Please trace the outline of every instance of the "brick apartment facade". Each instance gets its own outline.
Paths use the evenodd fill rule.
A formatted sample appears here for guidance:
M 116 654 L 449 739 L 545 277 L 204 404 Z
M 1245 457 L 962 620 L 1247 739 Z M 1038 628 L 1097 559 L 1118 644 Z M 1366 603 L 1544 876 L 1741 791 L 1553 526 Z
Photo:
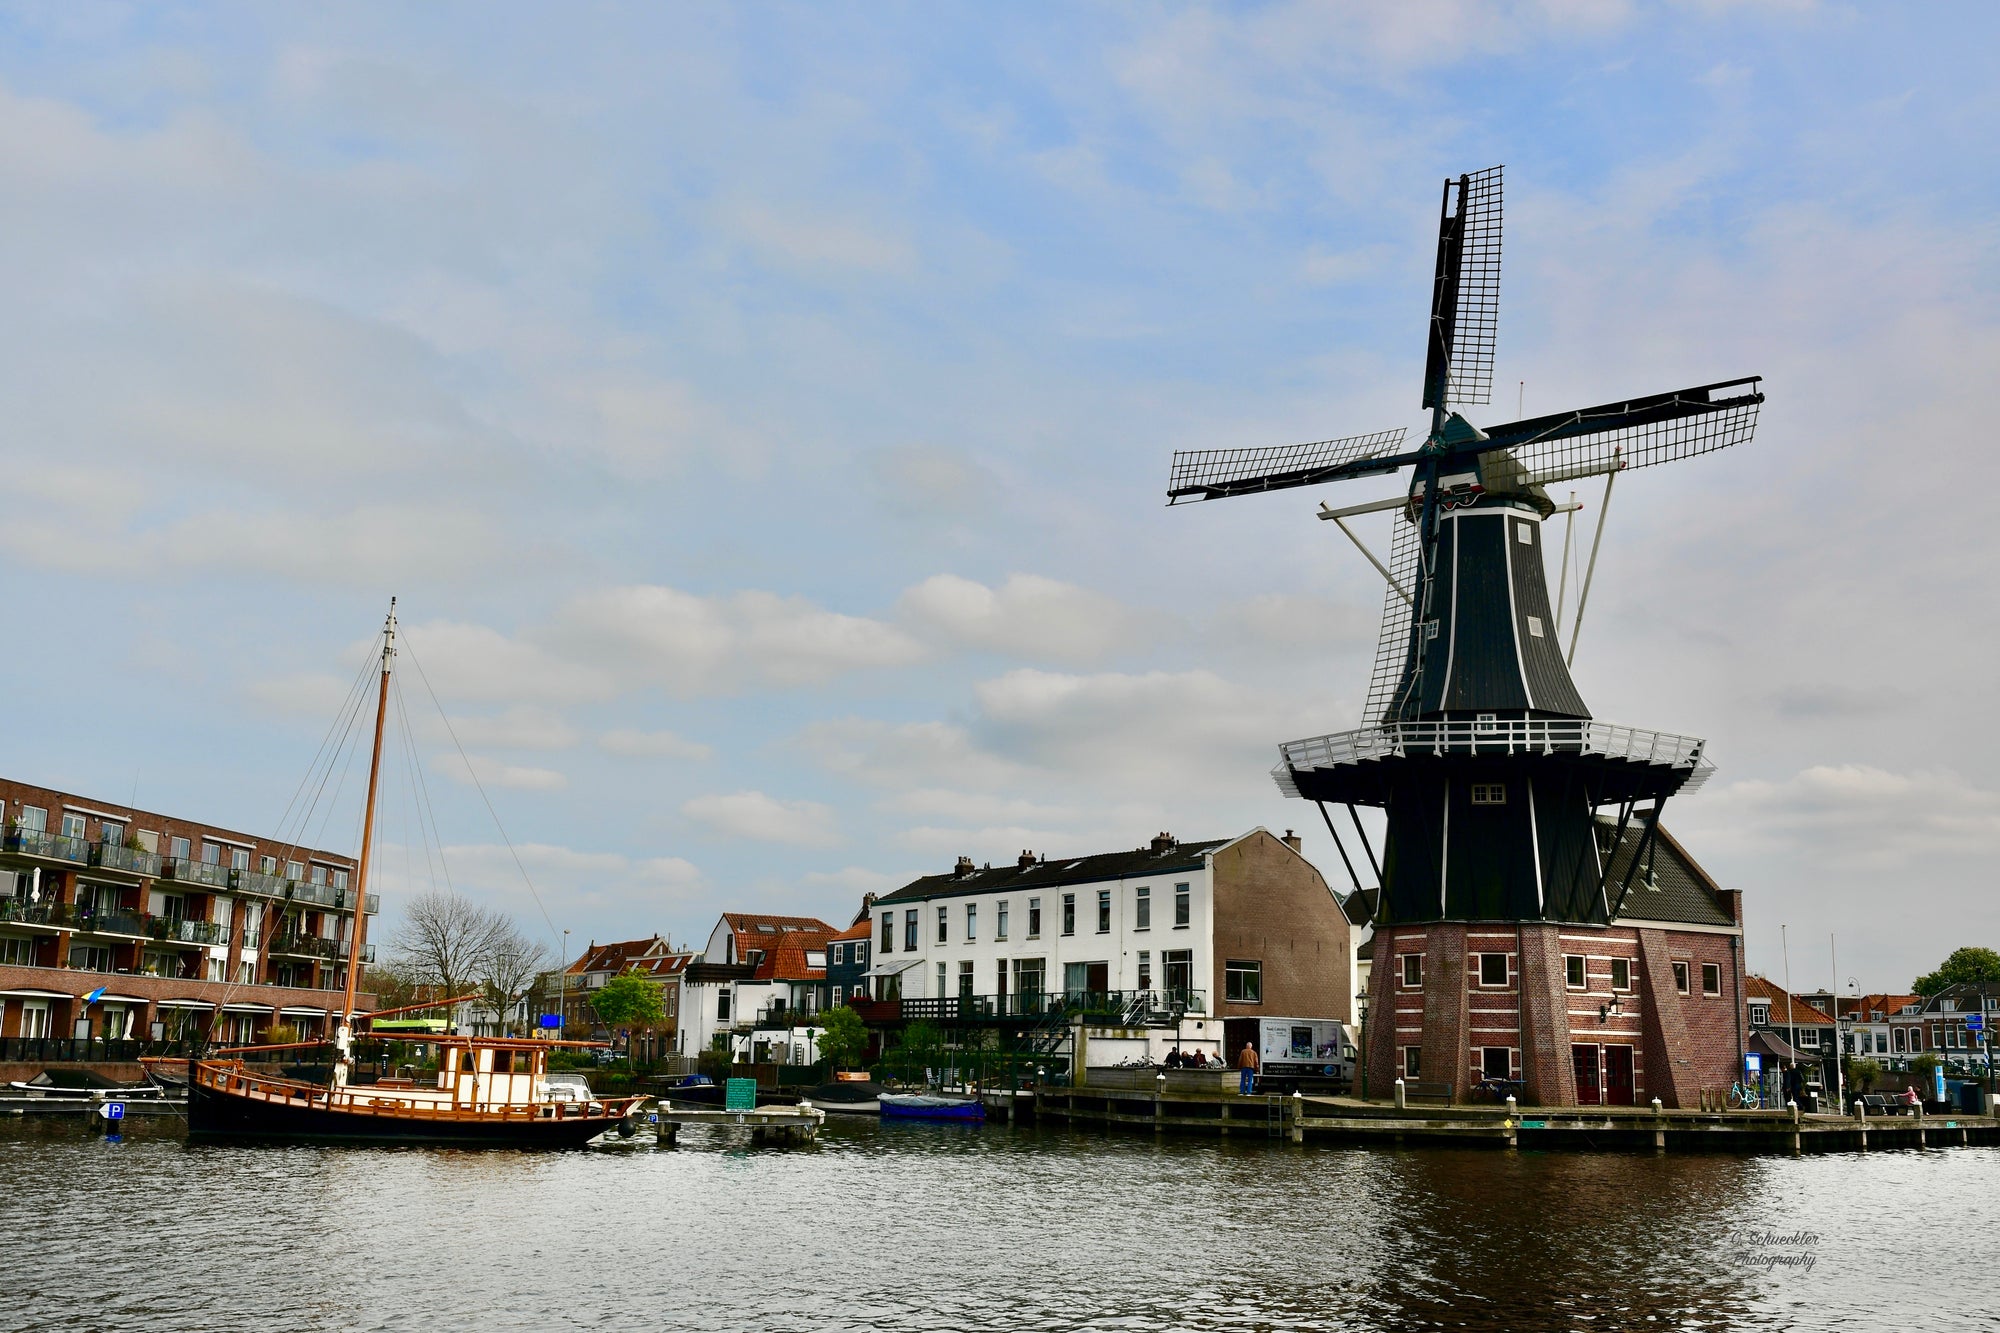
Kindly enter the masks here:
M 1464 1100 L 1482 1079 L 1519 1081 L 1524 1105 L 1647 1105 L 1655 1096 L 1668 1108 L 1697 1107 L 1704 1090 L 1726 1089 L 1740 1074 L 1744 1045 L 1741 892 L 1720 889 L 1663 829 L 1650 875 L 1641 875 L 1622 915 L 1607 926 L 1546 922 L 1499 923 L 1455 922 L 1381 927 L 1373 938 L 1366 1045 L 1370 1088 L 1386 1091 L 1397 1079 L 1450 1084 L 1454 1100 Z
M 326 1034 L 328 1014 L 339 1009 L 355 915 L 353 858 L 11 780 L 0 782 L 0 1037 L 159 1042 L 194 1037 L 243 1042 L 279 1022 L 314 1036 Z M 106 994 L 88 1006 L 83 998 L 101 987 Z M 371 894 L 366 911 L 375 913 L 380 902 Z M 364 961 L 374 951 L 363 936 Z

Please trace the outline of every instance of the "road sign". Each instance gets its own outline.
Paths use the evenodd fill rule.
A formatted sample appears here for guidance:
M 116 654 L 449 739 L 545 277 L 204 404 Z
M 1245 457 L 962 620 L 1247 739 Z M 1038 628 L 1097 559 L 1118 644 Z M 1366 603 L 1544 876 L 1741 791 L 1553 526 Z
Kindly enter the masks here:
M 1965 1021 L 1966 1030 L 1970 1033 L 1978 1033 L 1984 1030 L 1983 1013 L 1971 1013 L 1966 1016 Z
M 114 1101 L 108 1101 L 100 1104 L 99 1113 L 106 1121 L 119 1121 L 125 1117 L 126 1103 Z
M 545 1029 L 560 1029 L 563 1024 L 562 1016 L 558 1014 L 541 1014 L 538 1019 L 538 1027 Z
M 1761 1073 L 1762 1065 L 1762 1056 L 1758 1053 L 1753 1052 L 1744 1054 L 1745 1068 L 1748 1075 L 1754 1078 Z

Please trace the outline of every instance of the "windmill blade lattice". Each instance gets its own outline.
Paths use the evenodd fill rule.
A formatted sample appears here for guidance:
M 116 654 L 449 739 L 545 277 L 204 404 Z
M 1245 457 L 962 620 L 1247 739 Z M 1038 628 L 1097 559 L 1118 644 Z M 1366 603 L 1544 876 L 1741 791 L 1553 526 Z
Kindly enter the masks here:
M 1371 458 L 1399 456 L 1408 429 L 1398 429 L 1304 444 L 1210 450 L 1176 451 L 1171 465 L 1169 503 L 1190 502 L 1314 484 L 1334 469 L 1349 469 L 1347 475 L 1365 475 L 1366 469 L 1351 470 Z M 1400 459 L 1382 470 L 1392 471 L 1404 461 Z
M 1484 458 L 1503 448 L 1538 484 L 1547 485 L 1611 471 L 1644 467 L 1716 451 L 1747 441 L 1753 434 L 1764 395 L 1758 389 L 1760 377 L 1751 377 L 1495 426 L 1486 431 L 1489 443 Z
M 1388 720 L 1398 701 L 1397 694 L 1407 666 L 1410 649 L 1413 608 L 1397 587 L 1385 587 L 1382 621 L 1362 714 L 1362 726 L 1373 727 Z M 1393 533 L 1388 567 L 1397 585 L 1403 590 L 1415 590 L 1422 549 L 1418 525 L 1407 520 L 1400 510 L 1392 514 Z
M 1501 268 L 1503 187 L 1500 165 L 1464 177 L 1460 202 L 1457 287 L 1445 403 L 1450 408 L 1490 404 L 1496 350 Z

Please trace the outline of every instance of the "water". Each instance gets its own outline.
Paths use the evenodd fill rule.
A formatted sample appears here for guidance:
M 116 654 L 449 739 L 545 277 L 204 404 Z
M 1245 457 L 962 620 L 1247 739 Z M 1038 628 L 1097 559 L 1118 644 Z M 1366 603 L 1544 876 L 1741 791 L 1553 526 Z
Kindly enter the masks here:
M 1109 1136 L 1055 1129 L 830 1123 L 815 1148 L 755 1148 L 718 1130 L 688 1129 L 678 1150 L 638 1144 L 560 1154 L 401 1149 L 185 1146 L 170 1122 L 138 1123 L 113 1143 L 68 1120 L 0 1126 L 9 1183 L 0 1202 L 0 1320 L 5 1329 L 486 1329 L 832 1330 L 1947 1329 L 2000 1327 L 1987 1291 L 2000 1251 L 2000 1150 L 1980 1148 L 1803 1157 L 1601 1155 L 1368 1149 Z

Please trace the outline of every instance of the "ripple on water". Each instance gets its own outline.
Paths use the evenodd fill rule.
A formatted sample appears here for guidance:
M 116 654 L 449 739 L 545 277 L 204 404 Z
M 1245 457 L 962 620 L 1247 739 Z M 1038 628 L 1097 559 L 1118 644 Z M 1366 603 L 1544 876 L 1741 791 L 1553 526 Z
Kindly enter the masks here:
M 562 1155 L 403 1149 L 190 1146 L 151 1125 L 109 1144 L 70 1122 L 0 1129 L 12 1170 L 1 1204 L 0 1324 L 27 1329 L 417 1329 L 904 1330 L 1843 1329 L 1992 1327 L 1980 1290 L 2000 1251 L 2000 1149 L 1801 1158 L 1368 1150 L 1098 1136 L 1054 1130 L 831 1123 L 816 1148 L 754 1150 L 718 1131 L 691 1129 L 677 1151 L 630 1146 Z

